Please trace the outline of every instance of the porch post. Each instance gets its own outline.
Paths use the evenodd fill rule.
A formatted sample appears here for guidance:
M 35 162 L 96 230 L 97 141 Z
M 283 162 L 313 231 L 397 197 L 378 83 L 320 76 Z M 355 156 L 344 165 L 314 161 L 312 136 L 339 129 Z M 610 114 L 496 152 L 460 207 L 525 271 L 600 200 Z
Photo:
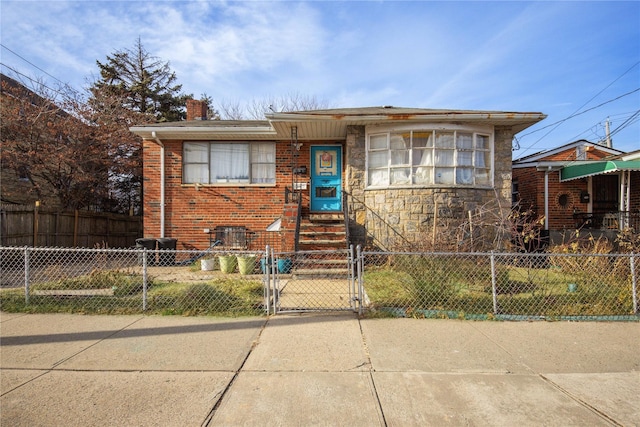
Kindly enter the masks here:
M 627 226 L 629 216 L 630 198 L 630 171 L 622 171 L 621 175 L 620 186 L 619 216 L 618 214 L 619 228 L 620 230 L 624 230 Z

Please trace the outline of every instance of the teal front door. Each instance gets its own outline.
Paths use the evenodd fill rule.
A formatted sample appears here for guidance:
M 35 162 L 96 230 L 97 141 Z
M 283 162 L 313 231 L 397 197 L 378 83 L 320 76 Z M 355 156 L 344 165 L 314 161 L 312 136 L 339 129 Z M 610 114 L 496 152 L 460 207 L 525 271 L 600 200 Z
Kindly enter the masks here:
M 327 211 L 342 211 L 342 167 L 341 162 L 342 146 L 311 146 L 311 175 L 310 202 L 310 210 L 314 212 Z

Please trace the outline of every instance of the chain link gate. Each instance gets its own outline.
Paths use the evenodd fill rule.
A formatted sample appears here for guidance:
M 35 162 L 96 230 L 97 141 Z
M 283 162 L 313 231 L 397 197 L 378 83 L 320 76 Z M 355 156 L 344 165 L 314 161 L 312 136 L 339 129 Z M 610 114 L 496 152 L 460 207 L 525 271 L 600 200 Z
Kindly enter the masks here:
M 262 261 L 265 308 L 267 314 L 274 314 L 288 312 L 328 311 L 349 311 L 362 312 L 362 281 L 360 272 L 362 271 L 362 260 L 360 249 L 352 246 L 347 250 L 339 251 L 304 251 L 276 253 L 268 246 Z
M 640 255 L 617 253 L 568 254 L 560 253 L 444 253 L 368 252 L 352 247 L 348 250 L 278 253 L 270 249 L 259 251 L 189 251 L 137 249 L 0 247 L 0 307 L 7 312 L 48 312 L 116 314 L 247 315 L 286 312 L 348 310 L 363 314 L 364 310 L 397 316 L 519 320 L 546 319 L 640 321 L 638 268 Z

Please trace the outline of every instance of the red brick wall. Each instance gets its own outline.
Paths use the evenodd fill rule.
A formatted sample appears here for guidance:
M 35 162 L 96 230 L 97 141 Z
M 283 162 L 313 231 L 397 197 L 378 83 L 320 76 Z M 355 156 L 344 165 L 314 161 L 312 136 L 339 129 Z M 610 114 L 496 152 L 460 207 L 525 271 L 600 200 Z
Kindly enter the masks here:
M 588 183 L 581 179 L 564 182 L 559 182 L 559 171 L 550 172 L 548 179 L 549 229 L 553 230 L 572 229 L 576 228 L 576 221 L 574 217 L 574 211 L 578 213 L 587 211 L 588 204 L 580 202 L 580 193 L 588 189 Z M 543 216 L 545 212 L 545 171 L 538 171 L 534 168 L 513 169 L 513 179 L 518 181 L 520 202 L 523 209 L 532 208 L 537 216 Z M 564 207 L 559 204 L 559 197 L 565 193 L 568 197 L 568 204 Z
M 571 229 L 575 229 L 577 225 L 576 221 L 573 215 L 574 213 L 587 213 L 588 203 L 581 203 L 580 198 L 580 192 L 588 190 L 588 184 L 586 180 L 578 179 L 565 182 L 559 182 L 560 172 L 553 172 L 549 174 L 549 228 L 553 230 Z M 568 195 L 568 205 L 564 208 L 557 202 L 562 193 Z M 544 193 L 542 197 L 544 211 Z
M 572 148 L 550 156 L 544 158 L 545 161 L 565 161 L 576 160 L 576 149 Z M 587 151 L 587 160 L 600 160 L 606 157 L 610 156 L 610 154 L 597 149 L 597 146 L 593 145 L 593 149 Z
M 163 141 L 165 148 L 165 237 L 178 238 L 178 249 L 203 249 L 209 247 L 209 235 L 204 233 L 203 229 L 212 229 L 218 226 L 245 226 L 248 231 L 264 232 L 267 226 L 283 215 L 285 200 L 285 187 L 292 187 L 292 162 L 290 141 L 276 142 L 276 185 L 221 186 L 217 185 L 200 185 L 198 189 L 194 184 L 182 184 L 182 141 Z M 152 141 L 144 141 L 143 149 L 144 173 L 144 237 L 160 237 L 160 147 Z M 309 156 L 309 143 L 305 142 L 299 151 L 295 152 L 297 166 L 305 165 L 310 171 Z M 296 181 L 309 183 L 309 173 L 296 177 Z M 309 185 L 303 192 L 303 204 L 308 205 Z
M 542 212 L 538 212 L 538 198 L 541 191 L 544 192 L 544 182 L 540 183 L 539 181 L 540 175 L 536 170 L 536 168 L 517 168 L 512 170 L 512 182 L 517 183 L 518 185 L 519 199 L 519 205 L 523 211 L 532 208 L 537 215 L 544 214 L 544 203 L 542 206 Z M 543 188 L 539 188 L 541 184 Z

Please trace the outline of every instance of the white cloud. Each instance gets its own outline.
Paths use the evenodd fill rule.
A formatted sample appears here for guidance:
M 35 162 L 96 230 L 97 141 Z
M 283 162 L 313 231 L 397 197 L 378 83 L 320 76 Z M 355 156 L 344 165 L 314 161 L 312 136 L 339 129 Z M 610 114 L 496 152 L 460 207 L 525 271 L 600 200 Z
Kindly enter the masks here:
M 169 61 L 181 80 L 194 82 L 193 87 L 184 87 L 188 91 L 214 91 L 216 87 L 204 87 L 209 84 L 232 81 L 238 74 L 255 73 L 274 74 L 290 68 L 298 70 L 313 69 L 320 59 L 324 40 L 324 30 L 318 25 L 316 13 L 304 4 L 248 2 L 229 5 L 188 4 L 184 7 L 176 8 L 174 3 L 162 4 L 157 7 L 148 7 L 142 20 L 144 26 L 162 30 L 143 43 L 151 53 Z
M 322 2 L 106 1 L 24 1 L 2 0 L 1 31 L 3 44 L 58 78 L 80 89 L 86 77 L 97 73 L 96 59 L 102 62 L 114 51 L 133 47 L 138 36 L 149 53 L 169 62 L 185 92 L 245 102 L 257 98 L 294 93 L 314 95 L 336 106 L 390 105 L 431 108 L 461 108 L 540 111 L 552 114 L 547 122 L 563 119 L 640 59 L 640 40 L 637 22 L 640 6 L 638 2 L 496 2 Z M 584 124 L 561 126 L 570 138 L 611 114 L 637 110 L 638 97 L 625 99 L 597 112 L 598 117 L 580 116 Z M 637 87 L 638 68 L 602 93 L 590 106 Z M 43 74 L 3 48 L 2 62 L 38 76 Z M 638 123 L 616 137 L 637 145 Z M 554 131 L 551 144 L 566 137 Z

